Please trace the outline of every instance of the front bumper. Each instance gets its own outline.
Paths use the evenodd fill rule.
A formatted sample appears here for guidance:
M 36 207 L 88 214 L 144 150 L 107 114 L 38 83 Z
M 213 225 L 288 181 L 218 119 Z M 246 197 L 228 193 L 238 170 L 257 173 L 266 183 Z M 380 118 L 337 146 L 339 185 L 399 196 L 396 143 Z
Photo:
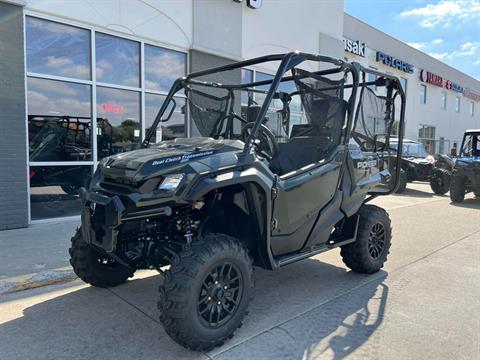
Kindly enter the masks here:
M 125 208 L 120 198 L 116 195 L 111 197 L 95 192 L 89 192 L 84 188 L 80 188 L 79 193 L 82 206 L 81 221 L 82 226 L 81 226 L 83 238 L 87 243 L 100 247 L 107 252 L 111 252 L 115 251 L 118 237 L 118 229 L 122 222 L 122 215 L 125 211 Z M 104 234 L 101 239 L 97 239 L 96 232 L 92 225 L 93 205 L 98 205 L 103 206 L 104 216 L 104 222 L 101 226 Z
M 89 191 L 82 187 L 79 191 L 80 198 L 82 206 L 81 219 L 81 226 L 83 239 L 88 243 L 96 246 L 102 249 L 108 253 L 112 253 L 117 249 L 118 238 L 121 226 L 128 221 L 140 220 L 158 216 L 172 216 L 172 211 L 171 207 L 167 206 L 158 207 L 151 209 L 136 211 L 127 211 L 125 206 L 120 197 L 116 195 L 110 196 L 94 191 Z M 96 219 L 94 227 L 92 222 L 94 215 L 98 211 L 102 211 L 101 224 Z M 101 233 L 103 236 L 96 236 Z

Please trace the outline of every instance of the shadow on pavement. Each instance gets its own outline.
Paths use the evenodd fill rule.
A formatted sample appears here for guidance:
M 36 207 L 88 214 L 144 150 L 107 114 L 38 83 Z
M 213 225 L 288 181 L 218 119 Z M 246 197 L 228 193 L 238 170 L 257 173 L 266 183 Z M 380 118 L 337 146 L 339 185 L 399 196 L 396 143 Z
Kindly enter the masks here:
M 469 198 L 471 199 L 466 199 L 462 202 L 461 203 L 457 203 L 451 202 L 450 204 L 454 206 L 463 208 L 480 209 L 480 198 Z
M 386 276 L 384 271 L 370 277 L 349 272 L 342 268 L 313 259 L 309 259 L 274 272 L 257 269 L 256 296 L 250 307 L 250 313 L 243 326 L 232 340 L 223 347 L 211 352 L 210 356 L 247 359 L 260 358 L 310 358 L 325 346 L 321 352 L 333 352 L 335 358 L 342 358 L 362 345 L 382 322 L 388 290 L 382 283 Z M 87 287 L 72 291 L 47 300 L 31 300 L 27 297 L 24 302 L 41 301 L 23 310 L 23 316 L 0 325 L 0 345 L 2 359 L 51 359 L 55 358 L 84 359 L 88 358 L 119 359 L 206 359 L 205 355 L 188 351 L 173 342 L 165 333 L 158 321 L 157 290 L 162 276 L 154 276 L 135 280 L 114 289 L 102 289 Z M 284 344 L 275 335 L 269 345 L 261 338 L 280 331 L 284 335 L 289 345 L 287 354 L 275 354 Z M 32 299 L 50 295 L 47 291 L 39 292 Z M 260 348 L 266 348 L 264 353 L 255 351 L 257 341 Z M 372 298 L 379 302 L 378 306 L 371 307 Z M 241 355 L 236 352 L 243 348 Z
M 408 184 L 407 187 L 403 193 L 399 194 L 394 194 L 397 196 L 406 196 L 420 198 L 426 198 L 443 197 L 447 197 L 447 195 L 437 195 L 435 194 L 429 189 L 430 192 L 426 191 L 421 191 L 416 189 L 408 188 Z
M 333 283 L 337 282 L 337 290 L 327 298 L 323 299 L 315 296 L 304 298 L 305 294 L 299 293 L 295 282 L 283 283 L 283 293 L 287 294 L 283 301 L 293 304 L 303 299 L 310 303 L 300 314 L 287 321 L 285 314 L 284 320 L 261 334 L 242 343 L 236 344 L 226 351 L 221 349 L 219 356 L 214 358 L 219 360 L 262 359 L 342 359 L 360 348 L 364 351 L 362 346 L 366 342 L 382 323 L 386 309 L 388 294 L 388 288 L 384 283 L 388 273 L 383 271 L 370 276 L 364 276 L 350 272 L 343 271 L 342 277 L 334 275 L 339 268 L 332 267 L 328 270 L 323 268 L 324 277 L 309 283 L 311 288 L 318 286 L 328 293 L 336 284 L 324 284 L 322 280 L 328 277 L 333 277 Z M 299 267 L 303 265 L 306 272 L 321 264 L 314 265 L 315 260 L 307 260 L 302 263 L 297 263 Z M 381 354 L 376 355 L 369 342 L 365 358 L 381 358 Z M 256 298 L 256 302 L 268 301 L 269 299 Z M 251 311 L 249 317 L 256 317 L 255 311 Z M 258 286 L 262 286 L 265 279 L 260 279 Z
M 343 359 L 361 347 L 374 333 L 383 321 L 388 297 L 388 288 L 383 282 L 386 276 L 382 276 L 367 284 L 359 290 L 330 303 L 320 309 L 304 316 L 310 318 L 309 322 L 305 321 L 303 326 L 298 329 L 297 334 L 308 334 L 308 343 L 303 346 L 304 350 L 297 353 L 296 359 L 311 359 L 324 358 Z M 361 349 L 365 354 L 364 358 L 382 358 L 381 354 L 373 352 L 366 349 Z M 321 324 L 323 329 L 314 326 L 314 323 Z M 369 345 L 370 350 L 373 346 Z

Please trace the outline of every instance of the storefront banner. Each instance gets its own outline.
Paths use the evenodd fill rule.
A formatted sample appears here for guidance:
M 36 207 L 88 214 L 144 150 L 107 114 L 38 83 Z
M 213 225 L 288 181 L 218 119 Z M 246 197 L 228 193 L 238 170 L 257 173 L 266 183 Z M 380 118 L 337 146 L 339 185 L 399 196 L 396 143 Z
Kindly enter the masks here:
M 468 88 L 467 87 L 464 91 L 464 96 L 475 101 L 480 102 L 480 93 L 474 91 Z

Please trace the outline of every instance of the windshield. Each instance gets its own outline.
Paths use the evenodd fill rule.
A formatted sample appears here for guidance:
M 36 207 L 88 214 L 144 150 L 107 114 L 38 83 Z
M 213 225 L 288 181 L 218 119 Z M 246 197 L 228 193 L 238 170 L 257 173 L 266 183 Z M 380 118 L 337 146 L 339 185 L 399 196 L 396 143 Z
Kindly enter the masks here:
M 403 157 L 409 157 L 424 158 L 428 156 L 429 155 L 425 148 L 423 144 L 419 143 L 403 143 L 403 147 L 402 154 Z M 399 144 L 395 142 L 391 142 L 390 145 L 391 145 L 391 149 L 397 151 L 398 145 Z

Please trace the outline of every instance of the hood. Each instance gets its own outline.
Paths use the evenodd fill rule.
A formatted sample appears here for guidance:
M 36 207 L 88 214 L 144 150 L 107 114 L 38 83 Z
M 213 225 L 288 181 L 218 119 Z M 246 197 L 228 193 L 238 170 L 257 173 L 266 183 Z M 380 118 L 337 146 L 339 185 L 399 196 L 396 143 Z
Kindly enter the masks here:
M 455 163 L 468 163 L 466 164 L 472 163 L 479 164 L 480 166 L 480 156 L 466 157 L 463 156 L 461 157 L 456 158 Z
M 189 163 L 209 157 L 230 152 L 237 152 L 243 150 L 243 142 L 236 140 L 217 140 L 210 138 L 181 138 L 173 140 L 161 142 L 153 145 L 148 148 L 140 149 L 114 155 L 104 160 L 103 167 L 106 171 L 115 174 L 123 173 L 133 175 L 137 174 L 143 176 L 168 168 Z

